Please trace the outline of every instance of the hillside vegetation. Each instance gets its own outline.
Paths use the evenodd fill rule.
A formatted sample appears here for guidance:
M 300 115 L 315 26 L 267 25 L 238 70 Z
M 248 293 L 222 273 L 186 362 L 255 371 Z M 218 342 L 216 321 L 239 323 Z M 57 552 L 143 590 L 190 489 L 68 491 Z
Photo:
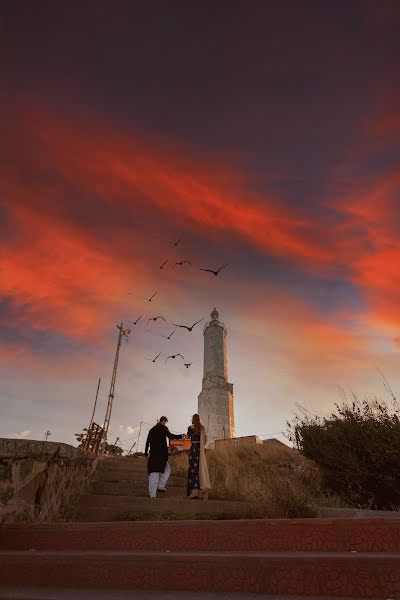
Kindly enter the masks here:
M 360 402 L 354 395 L 350 401 L 344 400 L 328 418 L 311 415 L 304 411 L 289 426 L 291 439 L 303 455 L 318 465 L 324 487 L 339 495 L 347 505 L 376 509 L 400 509 L 400 408 L 394 396 L 390 405 L 383 401 L 375 399 Z
M 249 446 L 245 445 L 222 448 L 209 453 L 209 466 L 212 485 L 212 497 L 221 499 L 244 500 L 248 502 L 252 516 L 275 518 L 313 516 L 320 492 L 320 476 L 317 468 L 297 451 L 279 444 L 266 444 Z
M 308 460 L 298 451 L 281 444 L 272 442 L 268 444 L 227 446 L 207 452 L 207 457 L 212 487 L 209 498 L 228 500 L 243 500 L 249 504 L 249 516 L 260 518 L 264 517 L 277 518 L 310 517 L 315 515 L 317 505 L 339 505 L 339 500 L 322 494 L 322 480 L 319 470 L 312 461 Z M 174 471 L 186 472 L 188 462 L 174 458 Z

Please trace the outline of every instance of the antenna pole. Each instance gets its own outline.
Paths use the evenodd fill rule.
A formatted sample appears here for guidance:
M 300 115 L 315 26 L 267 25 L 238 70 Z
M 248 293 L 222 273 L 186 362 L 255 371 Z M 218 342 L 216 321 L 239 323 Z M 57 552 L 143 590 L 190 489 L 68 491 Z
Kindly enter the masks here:
M 127 454 L 128 455 L 130 455 L 132 451 L 136 444 L 136 442 L 133 442 L 133 443 Z
M 123 331 L 123 324 L 121 321 L 121 324 L 116 326 L 119 330 L 117 345 L 113 369 L 108 400 L 106 413 L 103 428 L 103 438 L 101 448 L 101 454 L 104 454 L 105 446 L 107 438 L 111 415 L 114 397 L 116 377 L 119 357 L 119 353 L 121 345 L 122 336 L 128 334 Z
M 89 427 L 89 431 L 90 431 L 93 421 L 97 403 L 99 390 L 101 379 L 102 378 L 99 378 L 98 383 L 94 406 L 91 418 Z
M 91 431 L 96 408 L 99 390 L 101 379 L 102 378 L 99 378 L 96 395 L 95 399 L 94 406 L 90 422 L 89 427 L 87 431 L 86 440 L 84 446 L 84 450 L 89 450 L 91 442 L 92 433 Z
M 137 445 L 137 452 L 139 452 L 139 442 L 141 433 L 142 423 L 143 423 L 141 420 L 140 424 L 138 436 Z

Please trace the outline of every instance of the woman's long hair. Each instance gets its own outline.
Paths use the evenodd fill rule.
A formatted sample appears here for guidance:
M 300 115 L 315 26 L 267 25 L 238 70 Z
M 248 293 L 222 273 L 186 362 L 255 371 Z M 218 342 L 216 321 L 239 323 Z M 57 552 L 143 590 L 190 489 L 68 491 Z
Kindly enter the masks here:
M 201 418 L 199 414 L 194 414 L 192 418 L 192 423 L 194 430 L 196 434 L 200 434 L 202 430 L 204 427 L 202 423 Z

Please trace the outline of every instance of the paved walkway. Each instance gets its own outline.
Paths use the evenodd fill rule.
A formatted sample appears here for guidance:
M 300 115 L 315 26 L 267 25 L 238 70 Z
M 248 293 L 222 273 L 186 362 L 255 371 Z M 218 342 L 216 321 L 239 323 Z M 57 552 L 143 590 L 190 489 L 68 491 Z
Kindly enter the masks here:
M 277 596 L 273 595 L 233 593 L 175 592 L 152 592 L 142 591 L 84 590 L 46 589 L 42 588 L 35 590 L 25 589 L 21 591 L 0 588 L 0 600 L 304 600 L 304 596 Z M 332 596 L 328 597 L 314 597 L 309 600 L 335 600 Z M 350 600 L 345 598 L 340 598 L 340 600 Z M 362 597 L 355 600 L 365 600 Z

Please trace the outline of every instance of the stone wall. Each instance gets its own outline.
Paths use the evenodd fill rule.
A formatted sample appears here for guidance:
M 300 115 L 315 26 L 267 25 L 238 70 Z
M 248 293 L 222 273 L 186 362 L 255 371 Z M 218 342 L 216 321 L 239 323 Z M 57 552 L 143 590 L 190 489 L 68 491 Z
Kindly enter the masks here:
M 61 443 L 29 440 L 4 439 L 0 438 L 0 522 L 33 521 L 41 522 L 62 519 L 61 513 L 70 502 L 83 491 L 92 477 L 97 465 L 98 460 L 95 456 L 69 445 Z
M 202 390 L 198 397 L 198 411 L 201 416 L 207 435 L 207 448 L 214 444 L 216 439 L 235 437 L 234 422 L 233 386 L 221 378 L 215 377 L 203 379 L 203 385 Z

